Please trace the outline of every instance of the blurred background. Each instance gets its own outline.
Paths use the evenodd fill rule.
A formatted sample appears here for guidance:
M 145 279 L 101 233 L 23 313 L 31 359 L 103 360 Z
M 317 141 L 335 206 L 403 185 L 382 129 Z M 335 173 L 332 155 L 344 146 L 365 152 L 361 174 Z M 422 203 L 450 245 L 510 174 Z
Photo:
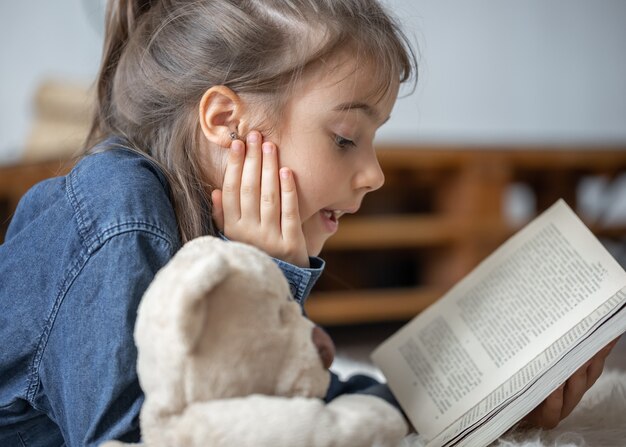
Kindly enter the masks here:
M 415 44 L 419 58 L 419 83 L 414 93 L 403 91 L 388 123 L 379 130 L 377 141 L 387 186 L 368 197 L 359 216 L 344 218 L 339 232 L 324 251 L 328 270 L 309 302 L 309 313 L 341 338 L 344 328 L 365 327 L 364 338 L 376 327 L 392 330 L 435 300 L 513 232 L 560 197 L 566 199 L 624 266 L 626 261 L 626 2 L 622 0 L 528 0 L 523 2 L 511 0 L 384 0 Z M 103 36 L 104 0 L 28 0 L 0 3 L 0 224 L 0 240 L 18 200 L 31 183 L 64 172 L 66 161 L 79 150 L 86 131 L 90 101 L 88 91 L 97 73 Z
M 457 142 L 461 143 L 522 142 L 625 142 L 626 137 L 626 3 L 622 0 L 555 0 L 551 1 L 477 0 L 470 2 L 446 0 L 384 0 L 385 4 L 400 18 L 404 28 L 417 44 L 420 58 L 420 82 L 414 94 L 399 101 L 391 119 L 380 131 L 380 142 Z M 1 62 L 0 67 L 0 161 L 19 158 L 33 124 L 35 92 L 45 81 L 56 80 L 89 86 L 97 72 L 101 49 L 104 0 L 25 0 L 0 3 Z

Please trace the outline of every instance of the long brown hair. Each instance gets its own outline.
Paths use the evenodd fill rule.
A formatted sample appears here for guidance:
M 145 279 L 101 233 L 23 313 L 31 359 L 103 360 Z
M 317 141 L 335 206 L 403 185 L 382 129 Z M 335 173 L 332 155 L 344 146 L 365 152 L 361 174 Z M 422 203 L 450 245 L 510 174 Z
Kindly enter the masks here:
M 213 85 L 225 85 L 238 94 L 258 98 L 267 110 L 280 112 L 302 73 L 310 64 L 329 56 L 339 49 L 352 46 L 358 56 L 370 63 L 381 94 L 396 83 L 416 78 L 416 59 L 408 40 L 392 17 L 374 0 L 110 0 L 107 8 L 106 31 L 102 62 L 96 86 L 97 94 L 96 109 L 87 143 L 89 148 L 112 134 L 126 138 L 131 148 L 144 154 L 160 166 L 169 180 L 171 197 L 183 243 L 203 234 L 214 234 L 210 216 L 211 204 L 203 182 L 197 153 L 198 141 L 198 106 L 203 93 Z

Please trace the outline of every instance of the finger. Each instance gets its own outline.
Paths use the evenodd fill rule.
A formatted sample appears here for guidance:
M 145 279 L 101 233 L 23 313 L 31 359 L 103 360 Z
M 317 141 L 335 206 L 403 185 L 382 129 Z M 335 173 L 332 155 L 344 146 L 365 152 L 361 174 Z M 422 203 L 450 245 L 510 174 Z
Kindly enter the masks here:
M 618 337 L 615 339 L 602 349 L 600 352 L 604 357 L 608 356 L 617 343 L 619 342 L 620 338 L 621 337 Z
M 590 388 L 597 380 L 601 376 L 604 366 L 606 357 L 601 357 L 603 356 L 592 359 L 591 363 L 587 369 L 587 388 Z
M 586 363 L 573 374 L 566 382 L 563 394 L 563 406 L 562 406 L 560 419 L 562 419 L 569 415 L 574 408 L 578 404 L 589 387 L 587 375 L 587 369 L 591 363 Z
M 261 225 L 270 228 L 276 228 L 280 231 L 280 217 L 281 213 L 280 204 L 280 187 L 278 175 L 278 165 L 276 148 L 271 142 L 265 142 L 262 146 L 263 157 L 262 163 L 260 213 Z
M 211 194 L 212 206 L 212 214 L 213 220 L 217 229 L 222 232 L 224 231 L 224 217 L 222 203 L 222 191 L 218 189 L 214 189 Z
M 246 147 L 246 154 L 242 172 L 240 196 L 241 208 L 241 217 L 257 222 L 260 218 L 260 204 L 261 170 L 262 157 L 261 148 L 261 136 L 259 132 L 255 131 L 251 131 L 247 136 Z
M 539 426 L 546 429 L 555 428 L 561 419 L 561 413 L 563 405 L 564 391 L 565 386 L 562 385 L 549 395 L 540 406 L 537 424 Z
M 241 215 L 240 200 L 241 179 L 244 160 L 245 146 L 239 139 L 232 142 L 228 157 L 227 165 L 222 188 L 221 201 L 225 225 L 239 220 Z
M 291 170 L 284 167 L 280 169 L 281 210 L 281 232 L 284 240 L 297 240 L 299 235 L 302 231 L 299 214 L 297 191 L 293 174 Z

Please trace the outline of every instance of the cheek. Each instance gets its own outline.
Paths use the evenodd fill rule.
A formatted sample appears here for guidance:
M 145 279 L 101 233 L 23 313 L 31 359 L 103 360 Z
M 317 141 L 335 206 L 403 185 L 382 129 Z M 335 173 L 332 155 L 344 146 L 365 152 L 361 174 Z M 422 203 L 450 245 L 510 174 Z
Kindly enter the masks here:
M 298 197 L 298 204 L 300 217 L 303 222 L 308 219 L 322 208 L 328 205 L 332 199 L 332 192 L 327 184 L 326 179 L 325 170 L 321 168 L 321 164 L 320 160 L 303 154 L 303 156 L 293 161 L 292 165 L 284 164 L 294 172 Z
M 319 199 L 323 194 L 323 192 L 319 190 L 318 185 L 315 184 L 307 173 L 298 175 L 297 180 L 298 201 L 299 213 L 302 221 L 304 222 L 310 218 L 319 211 L 321 205 Z
M 330 147 L 322 141 L 323 135 L 302 133 L 297 136 L 286 135 L 279 147 L 279 163 L 281 167 L 288 167 L 294 172 L 298 197 L 299 214 L 303 222 L 325 207 L 332 203 L 343 188 L 342 182 L 347 178 L 346 169 L 337 153 L 333 152 L 334 148 Z

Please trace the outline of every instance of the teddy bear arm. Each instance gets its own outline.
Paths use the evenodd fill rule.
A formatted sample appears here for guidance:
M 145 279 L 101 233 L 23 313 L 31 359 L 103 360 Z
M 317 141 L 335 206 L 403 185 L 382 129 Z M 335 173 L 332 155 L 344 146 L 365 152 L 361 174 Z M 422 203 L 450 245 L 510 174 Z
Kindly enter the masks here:
M 408 432 L 408 425 L 403 415 L 392 405 L 380 398 L 367 395 L 347 394 L 338 397 L 329 403 L 326 408 L 327 412 L 331 413 L 334 423 L 332 427 L 332 435 L 350 441 L 345 445 L 358 446 L 372 446 L 389 447 L 398 445 Z
M 284 447 L 303 446 L 318 447 L 313 441 L 316 421 L 324 411 L 325 403 L 319 399 L 293 398 L 259 395 L 252 395 L 246 397 L 211 401 L 189 405 L 182 414 L 170 418 L 167 422 L 159 421 L 144 428 L 144 439 L 167 439 L 170 445 L 183 445 L 190 447 L 211 445 L 213 447 L 257 447 L 261 446 Z
M 183 414 L 174 418 L 164 425 L 155 426 L 155 430 L 166 429 L 167 433 L 155 434 L 157 439 L 165 435 L 172 445 L 228 447 L 235 445 L 242 447 L 253 446 L 291 447 L 295 445 L 305 447 L 328 447 L 338 445 L 348 445 L 356 447 L 376 445 L 390 447 L 396 445 L 406 433 L 406 425 L 400 413 L 384 401 L 370 396 L 351 396 L 347 399 L 341 398 L 327 405 L 321 399 L 294 398 L 254 395 L 242 398 L 220 400 L 190 405 Z

